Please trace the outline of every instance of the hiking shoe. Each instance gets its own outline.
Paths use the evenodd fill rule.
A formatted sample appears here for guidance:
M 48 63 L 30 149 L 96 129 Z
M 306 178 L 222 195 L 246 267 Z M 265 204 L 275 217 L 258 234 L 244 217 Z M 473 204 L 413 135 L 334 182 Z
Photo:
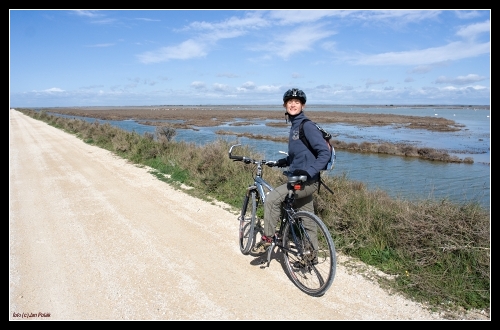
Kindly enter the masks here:
M 265 253 L 266 252 L 268 247 L 271 245 L 272 239 L 272 238 L 264 236 L 262 236 L 262 240 L 259 242 L 252 248 L 251 252 L 254 254 L 260 255 Z
M 254 246 L 251 251 L 253 254 L 260 255 L 264 254 L 267 250 L 271 244 L 267 242 L 261 241 Z

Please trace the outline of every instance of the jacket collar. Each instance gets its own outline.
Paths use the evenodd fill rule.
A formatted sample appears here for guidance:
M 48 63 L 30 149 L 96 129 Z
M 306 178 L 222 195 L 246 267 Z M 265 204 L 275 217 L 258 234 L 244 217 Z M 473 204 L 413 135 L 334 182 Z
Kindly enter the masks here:
M 304 112 L 302 111 L 298 114 L 293 116 L 289 115 L 288 116 L 289 119 L 292 124 L 292 125 L 296 122 L 301 122 L 302 120 L 306 118 Z

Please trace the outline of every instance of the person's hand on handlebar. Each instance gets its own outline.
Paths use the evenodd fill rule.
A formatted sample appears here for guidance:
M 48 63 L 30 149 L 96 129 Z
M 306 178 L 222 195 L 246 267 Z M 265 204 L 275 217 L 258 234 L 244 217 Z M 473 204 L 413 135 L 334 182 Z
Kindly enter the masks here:
M 267 161 L 266 164 L 267 166 L 272 167 L 276 166 L 277 161 Z
M 282 167 L 286 167 L 287 165 L 286 158 L 283 158 L 276 161 L 270 161 L 266 162 L 266 166 L 267 165 L 270 167 L 275 167 L 273 166 Z

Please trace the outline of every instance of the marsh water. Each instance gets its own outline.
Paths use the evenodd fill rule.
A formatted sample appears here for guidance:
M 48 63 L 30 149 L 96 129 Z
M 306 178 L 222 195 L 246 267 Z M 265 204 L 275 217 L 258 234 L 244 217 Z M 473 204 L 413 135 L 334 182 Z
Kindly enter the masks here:
M 458 203 L 477 201 L 486 208 L 490 209 L 490 185 L 491 179 L 490 160 L 491 112 L 489 108 L 459 107 L 378 107 L 313 105 L 306 108 L 306 114 L 310 111 L 334 111 L 360 113 L 391 114 L 440 117 L 450 119 L 464 126 L 457 132 L 440 132 L 391 126 L 361 126 L 341 124 L 322 124 L 321 126 L 335 135 L 336 140 L 360 143 L 364 141 L 380 143 L 387 142 L 396 143 L 400 142 L 416 146 L 443 150 L 460 158 L 470 157 L 474 160 L 473 164 L 428 161 L 416 158 L 351 152 L 337 149 L 337 159 L 333 170 L 325 173 L 334 176 L 346 175 L 348 179 L 362 182 L 370 189 L 380 189 L 386 191 L 390 196 L 410 199 L 445 198 Z M 288 127 L 267 126 L 268 120 L 258 120 L 249 125 L 238 126 L 231 123 L 210 127 L 196 127 L 196 130 L 186 129 L 176 129 L 175 140 L 191 142 L 201 145 L 218 139 L 222 139 L 252 146 L 268 160 L 281 158 L 279 151 L 287 151 L 286 143 L 215 134 L 220 130 L 245 133 L 280 136 L 288 136 Z M 155 127 L 141 124 L 134 120 L 99 120 L 129 131 L 134 131 L 140 134 L 147 132 L 154 133 Z M 239 110 L 275 110 L 284 112 L 282 106 L 213 106 L 212 109 Z M 97 119 L 80 117 L 93 122 Z M 210 106 L 203 106 L 204 110 Z

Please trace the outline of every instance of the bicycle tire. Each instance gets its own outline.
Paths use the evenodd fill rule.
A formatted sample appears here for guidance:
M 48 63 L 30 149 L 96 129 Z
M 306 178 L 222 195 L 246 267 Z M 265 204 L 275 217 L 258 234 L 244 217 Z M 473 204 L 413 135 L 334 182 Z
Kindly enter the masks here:
M 255 241 L 255 232 L 257 201 L 257 195 L 255 191 L 250 191 L 244 198 L 240 215 L 239 220 L 239 242 L 240 250 L 244 255 L 248 255 L 253 246 Z
M 335 277 L 337 260 L 335 248 L 333 240 L 327 228 L 320 218 L 308 211 L 298 211 L 294 217 L 296 223 L 292 225 L 289 220 L 286 223 L 283 232 L 283 252 L 286 271 L 292 282 L 302 291 L 309 295 L 317 297 L 324 295 L 333 283 Z M 310 236 L 306 232 L 304 225 L 304 220 L 309 221 L 310 224 L 314 223 L 317 227 L 318 245 L 318 249 L 314 249 Z M 304 250 L 304 255 L 299 255 L 299 245 Z M 296 237 L 293 239 L 292 226 L 294 226 L 293 231 Z

